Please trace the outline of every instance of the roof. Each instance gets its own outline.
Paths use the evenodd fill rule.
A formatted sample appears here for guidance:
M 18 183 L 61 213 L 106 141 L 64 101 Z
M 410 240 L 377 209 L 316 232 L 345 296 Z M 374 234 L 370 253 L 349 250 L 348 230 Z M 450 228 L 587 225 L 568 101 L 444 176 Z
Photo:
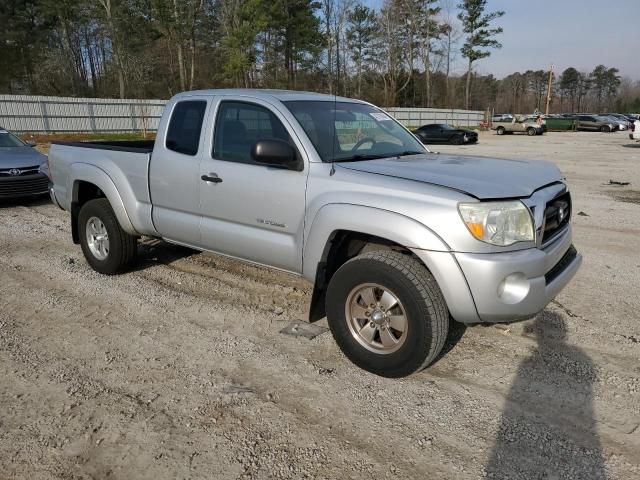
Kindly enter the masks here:
M 337 101 L 346 102 L 367 103 L 360 100 L 314 92 L 271 89 L 254 89 L 237 88 L 233 89 L 214 89 L 183 92 L 174 96 L 177 98 L 187 97 L 195 95 L 205 95 L 209 96 L 218 95 L 235 95 L 268 100 L 291 101 L 301 100 L 314 101 Z

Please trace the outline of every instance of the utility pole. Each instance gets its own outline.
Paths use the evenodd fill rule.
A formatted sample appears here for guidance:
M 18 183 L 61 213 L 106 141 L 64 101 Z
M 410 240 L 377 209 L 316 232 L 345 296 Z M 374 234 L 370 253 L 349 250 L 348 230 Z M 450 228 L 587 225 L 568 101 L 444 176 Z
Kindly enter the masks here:
M 546 109 L 545 114 L 548 115 L 549 113 L 549 107 L 551 99 L 552 84 L 553 74 L 554 65 L 552 64 L 549 71 L 548 87 L 547 92 Z

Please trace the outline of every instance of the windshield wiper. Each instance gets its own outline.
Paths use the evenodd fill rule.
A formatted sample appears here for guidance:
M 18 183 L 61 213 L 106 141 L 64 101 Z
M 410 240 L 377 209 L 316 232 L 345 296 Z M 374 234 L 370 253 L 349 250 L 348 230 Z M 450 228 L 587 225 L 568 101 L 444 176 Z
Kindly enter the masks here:
M 382 154 L 358 154 L 347 157 L 333 159 L 330 163 L 341 162 L 346 162 L 359 161 L 379 159 L 386 158 L 396 158 L 404 156 L 416 155 L 420 155 L 426 153 L 426 152 L 408 150 L 402 152 Z
M 331 163 L 341 162 L 345 162 L 360 161 L 377 159 L 386 158 L 390 157 L 390 155 L 384 155 L 362 154 L 357 154 L 347 157 L 337 158 L 332 160 Z
M 401 157 L 401 156 L 420 155 L 425 153 L 427 152 L 411 151 L 405 151 L 401 152 L 390 156 Z

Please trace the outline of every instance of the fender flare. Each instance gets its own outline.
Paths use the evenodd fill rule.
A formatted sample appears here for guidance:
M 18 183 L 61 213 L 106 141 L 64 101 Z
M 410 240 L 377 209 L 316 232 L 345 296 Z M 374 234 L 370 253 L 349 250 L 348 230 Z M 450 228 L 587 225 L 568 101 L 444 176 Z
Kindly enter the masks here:
M 410 249 L 415 249 L 450 252 L 450 248 L 443 239 L 425 225 L 407 216 L 391 211 L 375 207 L 343 203 L 326 204 L 318 210 L 305 235 L 306 240 L 303 251 L 303 277 L 312 282 L 316 280 L 316 272 L 318 265 L 324 258 L 328 252 L 328 247 L 335 232 L 342 230 L 376 236 L 396 243 Z
M 382 238 L 410 249 L 424 249 L 441 252 L 449 252 L 450 248 L 437 234 L 423 224 L 411 218 L 398 213 L 374 207 L 342 203 L 333 203 L 321 207 L 311 223 L 305 236 L 306 240 L 303 252 L 303 276 L 314 285 L 309 312 L 309 320 L 313 322 L 325 317 L 324 303 L 328 281 L 326 268 L 329 252 L 336 233 L 340 231 L 347 231 Z
M 83 163 L 75 163 L 70 166 L 69 174 L 72 184 L 70 190 L 72 193 L 71 201 L 72 215 L 74 214 L 74 209 L 77 210 L 78 198 L 79 182 L 86 182 L 94 185 L 102 191 L 110 204 L 122 229 L 132 235 L 139 235 L 132 223 L 127 212 L 123 201 L 119 193 L 115 184 L 105 171 L 94 165 Z

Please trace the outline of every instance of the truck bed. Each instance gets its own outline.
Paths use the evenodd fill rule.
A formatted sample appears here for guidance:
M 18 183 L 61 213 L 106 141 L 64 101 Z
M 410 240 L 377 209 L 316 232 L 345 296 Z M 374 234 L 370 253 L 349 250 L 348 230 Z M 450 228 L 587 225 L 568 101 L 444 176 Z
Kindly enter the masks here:
M 111 200 L 115 206 L 120 200 L 126 212 L 126 216 L 136 233 L 155 236 L 155 229 L 151 220 L 151 204 L 148 180 L 149 164 L 155 140 L 132 141 L 53 142 L 49 154 L 49 164 L 56 198 L 62 208 L 70 211 L 73 198 L 74 181 L 93 183 L 103 190 L 108 197 L 112 194 Z
M 89 141 L 77 142 L 55 141 L 52 144 L 78 147 L 127 152 L 138 153 L 152 153 L 155 141 L 156 140 L 134 140 L 132 141 Z

